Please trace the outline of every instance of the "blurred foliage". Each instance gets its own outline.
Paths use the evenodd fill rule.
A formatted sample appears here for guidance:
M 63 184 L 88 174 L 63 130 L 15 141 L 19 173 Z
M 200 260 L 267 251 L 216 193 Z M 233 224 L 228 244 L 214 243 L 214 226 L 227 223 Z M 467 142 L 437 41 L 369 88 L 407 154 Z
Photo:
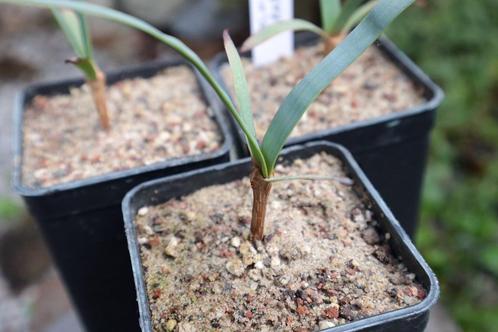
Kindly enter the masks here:
M 433 0 L 421 1 L 396 22 L 388 35 L 445 90 L 446 99 L 439 110 L 436 128 L 433 134 L 430 162 L 427 172 L 422 214 L 422 223 L 416 239 L 418 246 L 438 276 L 442 287 L 442 300 L 465 331 L 495 331 L 498 326 L 498 0 Z
M 1 197 L 0 195 L 0 222 L 8 222 L 19 218 L 22 213 L 22 208 L 18 203 L 7 197 Z

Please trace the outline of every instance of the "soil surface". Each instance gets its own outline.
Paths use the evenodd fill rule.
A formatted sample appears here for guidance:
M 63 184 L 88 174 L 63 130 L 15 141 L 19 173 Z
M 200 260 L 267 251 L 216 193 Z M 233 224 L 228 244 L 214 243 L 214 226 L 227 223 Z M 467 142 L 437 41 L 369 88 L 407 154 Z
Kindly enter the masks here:
M 215 151 L 221 145 L 222 137 L 209 109 L 202 96 L 193 72 L 185 65 L 164 70 L 160 74 L 148 79 L 139 78 L 123 80 L 107 88 L 107 96 L 112 129 L 107 132 L 99 128 L 98 115 L 95 109 L 87 86 L 72 89 L 69 95 L 47 96 L 36 96 L 24 114 L 24 151 L 22 163 L 24 184 L 33 187 L 44 187 L 155 163 L 169 159 L 188 156 Z
M 401 262 L 393 256 L 387 243 L 390 235 L 378 231 L 376 218 L 367 201 L 353 186 L 329 181 L 296 181 L 275 183 L 271 194 L 264 242 L 253 244 L 248 240 L 252 198 L 248 177 L 223 185 L 210 186 L 179 199 L 171 200 L 161 205 L 141 208 L 135 216 L 154 330 L 159 331 L 314 331 L 419 303 L 427 293 Z M 327 154 L 318 154 L 307 160 L 295 160 L 292 165 L 277 167 L 277 175 L 324 174 L 345 177 L 341 161 Z
M 416 85 L 375 47 L 370 47 L 367 51 L 329 86 L 310 107 L 293 131 L 290 137 L 295 137 L 344 125 L 354 122 L 406 110 L 423 102 L 422 89 Z M 323 58 L 322 45 L 318 44 L 311 47 L 302 47 L 297 49 L 293 57 L 281 59 L 269 65 L 255 68 L 247 58 L 243 60 L 251 95 L 257 136 L 261 139 L 283 100 L 296 84 Z M 228 86 L 233 87 L 231 72 L 227 64 L 222 69 L 222 75 Z

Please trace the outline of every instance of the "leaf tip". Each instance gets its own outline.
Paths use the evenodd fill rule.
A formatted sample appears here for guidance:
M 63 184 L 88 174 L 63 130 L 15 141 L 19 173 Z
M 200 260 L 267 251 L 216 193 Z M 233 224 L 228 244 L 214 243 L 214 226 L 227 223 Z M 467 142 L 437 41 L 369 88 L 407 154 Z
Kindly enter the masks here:
M 230 40 L 231 42 L 231 37 L 230 37 L 228 29 L 224 29 L 223 32 L 223 38 L 225 43 L 229 42 Z
M 64 63 L 67 64 L 77 65 L 80 61 L 80 59 L 78 58 L 69 58 L 65 60 Z
M 249 40 L 251 39 L 249 39 L 245 41 L 244 42 L 241 46 L 240 49 L 241 52 L 246 52 L 250 50 L 252 48 L 250 44 L 249 45 Z

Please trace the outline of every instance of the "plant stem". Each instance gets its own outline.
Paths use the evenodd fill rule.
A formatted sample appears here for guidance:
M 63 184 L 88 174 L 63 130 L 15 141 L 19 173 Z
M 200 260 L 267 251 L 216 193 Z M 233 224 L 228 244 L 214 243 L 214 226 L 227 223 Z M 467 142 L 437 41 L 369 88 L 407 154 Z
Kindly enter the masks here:
M 324 56 L 327 56 L 338 44 L 342 42 L 342 41 L 346 36 L 346 34 L 342 33 L 338 33 L 340 34 L 335 34 L 330 36 L 327 38 L 323 38 L 324 46 L 324 51 L 323 49 Z
M 250 176 L 251 187 L 253 192 L 253 205 L 252 209 L 251 232 L 252 237 L 253 241 L 259 240 L 260 241 L 264 238 L 264 226 L 268 199 L 272 186 L 271 182 L 266 181 L 262 175 L 260 170 L 257 166 L 253 166 Z
M 87 80 L 88 85 L 89 85 L 94 102 L 96 108 L 99 114 L 99 118 L 101 127 L 105 130 L 110 130 L 110 123 L 107 106 L 106 97 L 106 76 L 99 68 L 95 68 L 95 79 Z

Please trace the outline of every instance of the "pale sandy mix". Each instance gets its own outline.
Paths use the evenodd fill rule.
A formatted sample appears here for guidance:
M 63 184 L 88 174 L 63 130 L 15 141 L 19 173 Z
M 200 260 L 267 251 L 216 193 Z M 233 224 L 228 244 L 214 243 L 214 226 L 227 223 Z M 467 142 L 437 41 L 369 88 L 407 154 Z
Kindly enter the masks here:
M 71 89 L 70 94 L 47 97 L 37 95 L 24 114 L 24 135 L 23 139 L 24 151 L 22 158 L 23 184 L 34 187 L 44 187 L 137 167 L 171 159 L 216 151 L 221 146 L 222 138 L 218 126 L 202 96 L 193 72 L 185 65 L 167 69 L 155 76 L 146 79 L 140 78 L 123 80 L 109 87 L 107 93 L 112 129 L 108 132 L 101 130 L 98 124 L 98 116 L 86 86 Z
M 291 134 L 294 137 L 343 125 L 396 112 L 405 111 L 424 102 L 421 88 L 417 86 L 375 47 L 370 47 L 366 52 L 328 87 L 311 106 Z M 270 65 L 255 68 L 249 60 L 243 59 L 252 99 L 252 107 L 254 114 L 256 131 L 258 138 L 262 138 L 270 122 L 284 98 L 299 81 L 323 58 L 322 45 L 298 48 L 292 58 L 284 58 Z M 222 76 L 230 88 L 233 86 L 231 73 L 227 64 L 222 69 Z
M 377 217 L 369 207 L 369 203 L 354 191 L 353 187 L 335 182 L 319 181 L 293 181 L 274 184 L 267 219 L 266 240 L 253 245 L 248 239 L 252 197 L 248 178 L 239 181 L 204 188 L 178 200 L 171 200 L 161 205 L 141 208 L 136 217 L 137 228 L 154 331 L 314 331 L 415 304 L 425 297 L 426 292 L 404 265 L 392 255 L 385 239 L 391 236 L 378 231 Z M 341 162 L 329 155 L 319 154 L 307 160 L 297 160 L 290 166 L 278 166 L 278 175 L 295 174 L 329 174 L 344 178 Z

